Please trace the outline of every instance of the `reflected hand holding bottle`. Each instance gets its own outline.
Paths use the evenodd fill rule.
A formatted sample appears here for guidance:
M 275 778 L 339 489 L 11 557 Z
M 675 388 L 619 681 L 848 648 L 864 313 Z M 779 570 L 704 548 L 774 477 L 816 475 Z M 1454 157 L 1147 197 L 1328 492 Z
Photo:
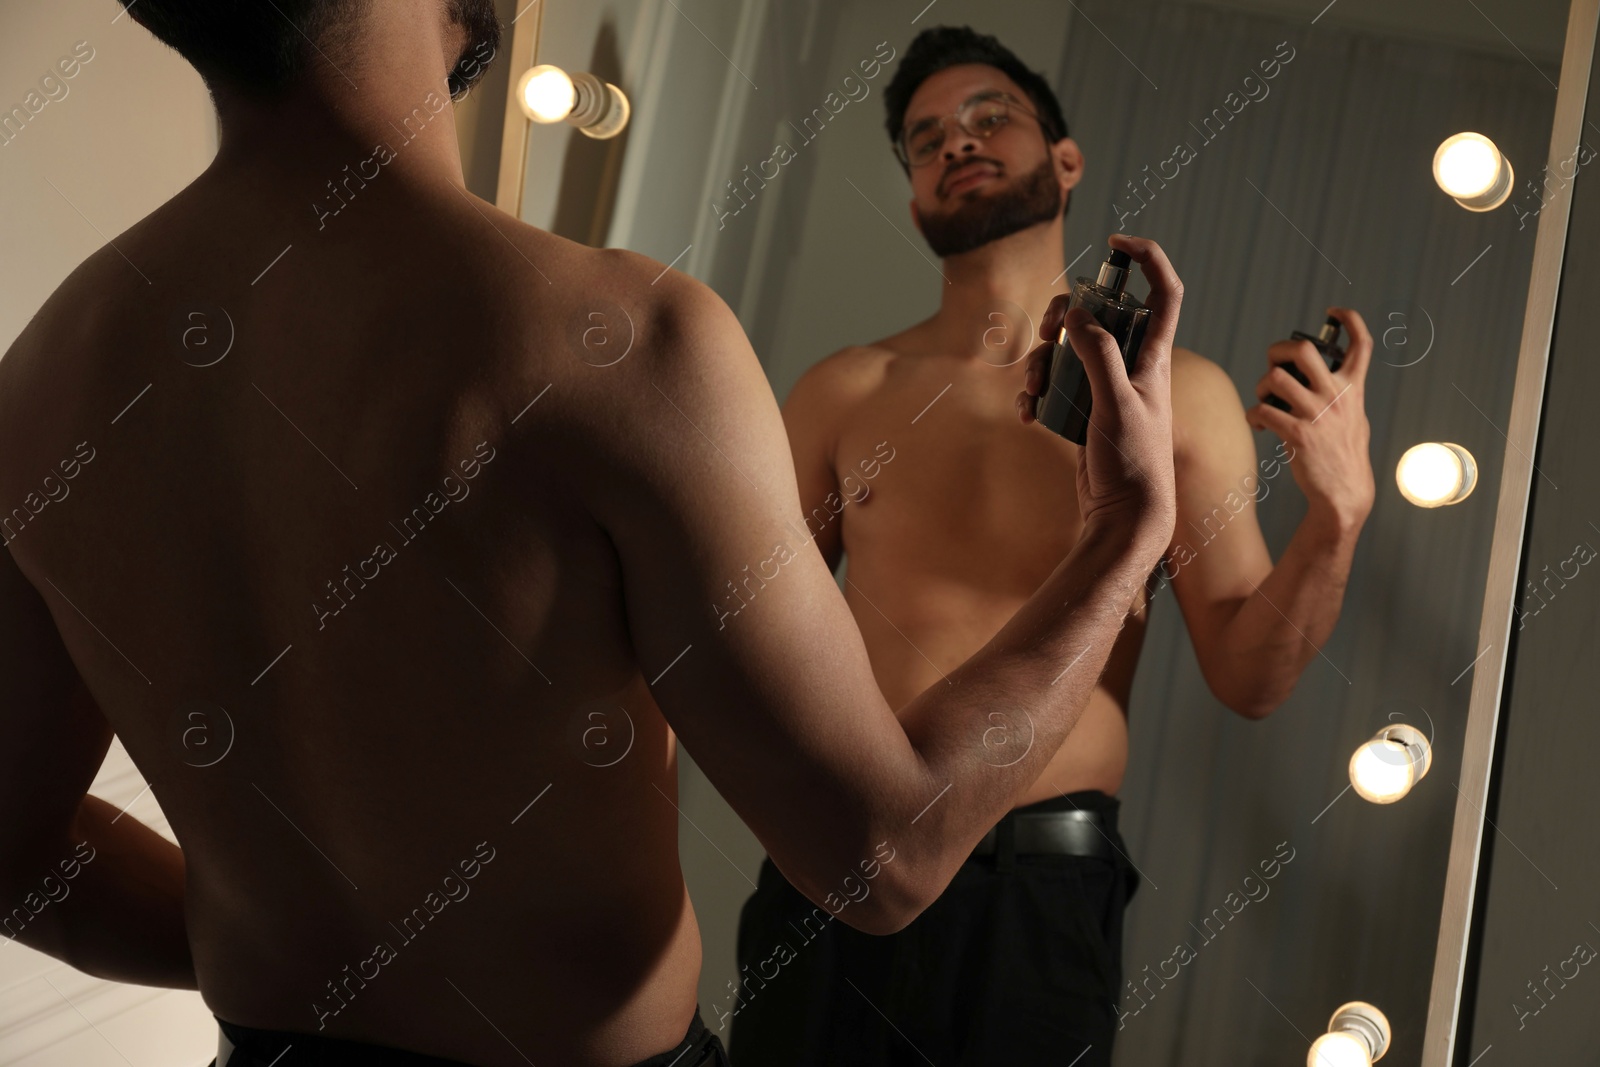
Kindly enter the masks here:
M 1268 350 L 1269 369 L 1256 384 L 1258 403 L 1244 412 L 1253 429 L 1274 431 L 1290 448 L 1290 470 L 1309 502 L 1308 518 L 1343 532 L 1360 527 L 1371 512 L 1376 493 L 1369 452 L 1370 428 L 1364 408 L 1364 387 L 1374 342 L 1362 316 L 1351 308 L 1328 308 L 1328 315 L 1343 325 L 1351 340 L 1338 370 L 1330 370 L 1322 354 L 1306 339 L 1275 342 Z M 1268 401 L 1275 396 L 1289 406 L 1286 412 Z M 1283 363 L 1292 364 L 1301 374 L 1292 375 Z
M 1078 463 L 1077 482 L 1080 511 L 1086 524 L 1109 523 L 1152 552 L 1152 563 L 1169 544 L 1176 516 L 1171 427 L 1170 367 L 1172 346 L 1183 293 L 1182 282 L 1156 242 L 1114 233 L 1109 242 L 1137 263 L 1149 284 L 1150 319 L 1135 369 L 1129 374 L 1116 340 L 1080 307 L 1068 312 L 1069 297 L 1064 293 L 1053 299 L 1042 320 L 1039 335 L 1046 340 L 1027 359 L 1023 391 L 1016 400 L 1022 422 L 1034 422 L 1035 399 L 1047 389 L 1047 375 L 1053 340 L 1064 325 L 1071 348 L 1084 365 L 1093 395 L 1092 420 Z

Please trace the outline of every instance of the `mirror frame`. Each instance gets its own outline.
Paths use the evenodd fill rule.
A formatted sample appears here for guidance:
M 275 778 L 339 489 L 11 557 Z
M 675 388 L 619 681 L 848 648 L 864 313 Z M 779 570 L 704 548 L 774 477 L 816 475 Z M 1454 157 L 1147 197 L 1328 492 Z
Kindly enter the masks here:
M 549 0 L 528 0 L 518 16 L 513 17 L 511 29 L 511 45 L 507 61 L 510 74 L 504 104 L 503 131 L 495 205 L 520 220 L 524 186 L 530 122 L 516 100 L 519 79 L 524 72 L 536 64 L 544 11 Z
M 1468 954 L 1497 729 L 1504 692 L 1513 609 L 1523 562 L 1533 471 L 1574 185 L 1569 182 L 1540 213 L 1513 393 L 1478 641 L 1466 726 L 1460 776 L 1422 1058 L 1423 1067 L 1449 1067 L 1453 1063 Z M 1568 158 L 1566 148 L 1580 143 L 1593 60 L 1600 0 L 1571 0 L 1546 167 Z
M 1422 1057 L 1423 1067 L 1449 1067 L 1453 1061 L 1481 859 L 1483 832 L 1498 723 L 1508 662 L 1508 646 L 1527 525 L 1533 470 L 1533 453 L 1538 437 L 1574 184 L 1570 182 L 1540 213 L 1517 366 L 1479 632 L 1480 657 L 1474 661 L 1460 775 Z M 532 0 L 513 22 L 496 206 L 520 219 L 530 125 L 515 98 L 518 77 L 536 62 L 546 1 Z M 1546 166 L 1566 159 L 1565 145 L 1579 145 L 1600 17 L 1600 0 L 1571 0 Z

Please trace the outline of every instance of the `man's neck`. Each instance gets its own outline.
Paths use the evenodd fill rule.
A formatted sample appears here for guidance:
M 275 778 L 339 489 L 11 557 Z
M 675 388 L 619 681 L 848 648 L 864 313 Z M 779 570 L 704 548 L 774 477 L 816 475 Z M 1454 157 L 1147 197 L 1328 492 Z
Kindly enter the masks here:
M 410 174 L 463 183 L 453 108 L 442 79 L 436 86 L 424 84 L 376 87 L 330 95 L 307 89 L 273 101 L 218 101 L 221 114 L 221 143 L 213 168 L 219 172 L 257 171 L 281 180 L 296 176 L 312 180 L 332 168 L 325 178 L 337 178 L 340 168 L 372 155 L 379 144 L 391 149 L 396 157 L 392 165 Z
M 989 325 L 1009 320 L 1008 308 L 1013 304 L 1031 318 L 1035 333 L 1020 340 L 1027 350 L 1037 343 L 1037 326 L 1053 296 L 1071 290 L 1064 269 L 1062 220 L 1036 225 L 967 252 L 943 259 L 943 270 L 947 283 L 941 287 L 941 305 L 932 322 L 939 336 L 949 339 L 952 348 L 982 358 L 992 358 L 984 338 Z M 998 314 L 1007 316 L 1005 320 L 993 317 Z
M 219 90 L 216 95 L 222 138 L 211 172 L 267 192 L 274 187 L 293 200 L 333 193 L 326 186 L 347 181 L 345 166 L 355 169 L 383 145 L 394 157 L 381 165 L 384 173 L 406 175 L 409 184 L 465 186 L 447 77 L 461 40 L 445 40 L 446 28 L 424 33 L 415 22 L 401 33 L 390 19 L 368 23 L 359 58 L 320 56 L 290 90 L 272 98 L 254 97 Z

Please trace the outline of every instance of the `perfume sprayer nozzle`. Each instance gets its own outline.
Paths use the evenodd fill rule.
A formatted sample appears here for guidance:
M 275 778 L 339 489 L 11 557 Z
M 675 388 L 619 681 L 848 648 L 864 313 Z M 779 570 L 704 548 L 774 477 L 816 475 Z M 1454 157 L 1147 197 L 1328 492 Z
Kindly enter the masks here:
M 1115 293 L 1122 293 L 1126 287 L 1131 259 L 1127 253 L 1119 250 L 1112 250 L 1101 267 L 1096 280 L 1098 285 Z

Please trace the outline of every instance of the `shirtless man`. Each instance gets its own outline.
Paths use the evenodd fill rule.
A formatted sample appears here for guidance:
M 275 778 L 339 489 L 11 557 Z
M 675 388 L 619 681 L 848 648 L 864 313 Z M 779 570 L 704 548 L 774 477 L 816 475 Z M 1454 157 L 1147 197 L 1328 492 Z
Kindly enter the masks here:
M 1151 282 L 1156 311 L 1145 363 L 1129 380 L 1105 332 L 1071 324 L 1107 423 L 1077 483 L 1084 532 L 987 646 L 900 709 L 879 692 L 863 641 L 819 552 L 797 540 L 759 596 L 731 619 L 715 605 L 801 527 L 800 497 L 777 403 L 735 316 L 706 287 L 632 252 L 588 250 L 516 221 L 465 191 L 449 97 L 492 57 L 498 32 L 488 0 L 276 0 L 271 4 L 136 0 L 128 14 L 179 49 L 208 79 L 222 120 L 219 156 L 196 181 L 75 270 L 0 361 L 0 918 L 8 935 L 108 980 L 199 990 L 222 1024 L 221 1067 L 340 1063 L 690 1067 L 727 1061 L 695 1005 L 702 946 L 678 864 L 675 738 L 680 738 L 795 886 L 848 925 L 880 935 L 901 928 L 938 895 L 974 845 L 1040 773 L 1082 711 L 1123 619 L 1174 528 L 1168 364 L 1182 287 L 1155 244 L 1121 239 Z M 170 821 L 182 850 L 87 791 L 115 733 Z M 990 767 L 982 739 L 994 704 L 1027 704 L 1037 731 L 1032 756 L 1009 768 Z M 597 323 L 633 334 L 624 359 L 592 332 Z
M 1137 881 L 1114 822 L 1128 752 L 1127 703 L 1153 591 L 1170 580 L 1212 693 L 1238 715 L 1259 720 L 1283 702 L 1336 623 L 1358 534 L 1374 500 L 1362 390 L 1372 342 L 1357 312 L 1333 308 L 1353 338 L 1346 364 L 1333 375 L 1306 342 L 1274 344 L 1267 359 L 1298 364 L 1311 388 L 1270 367 L 1255 389 L 1290 401 L 1290 413 L 1261 403 L 1244 412 L 1229 376 L 1214 363 L 1181 348 L 1172 352 L 1173 439 L 1178 509 L 1176 534 L 1116 645 L 1078 726 L 940 900 L 894 938 L 870 938 L 832 922 L 821 937 L 796 930 L 809 907 L 769 861 L 742 915 L 731 1054 L 745 1067 L 877 1064 L 1108 1064 L 1118 1020 L 1122 910 Z M 996 40 L 961 27 L 924 30 L 911 45 L 885 94 L 889 134 L 912 185 L 911 216 L 943 264 L 940 308 L 932 317 L 878 343 L 845 349 L 812 367 L 794 387 L 783 408 L 807 515 L 839 516 L 811 528 L 830 567 L 848 554 L 845 594 L 888 704 L 913 710 L 910 697 L 941 685 L 1031 597 L 1086 528 L 1070 487 L 1084 450 L 1038 426 L 1017 426 L 1013 401 L 1020 384 L 1036 395 L 1039 369 L 1004 332 L 1020 311 L 1058 310 L 1064 296 L 1063 223 L 1066 199 L 1085 167 L 1048 83 Z M 1255 520 L 1256 494 L 1280 463 L 1258 466 L 1250 428 L 1276 431 L 1310 508 L 1276 566 Z M 1027 708 L 995 700 L 986 742 L 997 767 L 1027 748 L 1032 728 Z M 893 464 L 865 482 L 858 464 L 886 436 L 896 445 Z M 804 943 L 798 962 L 774 976 L 767 961 L 776 946 Z M 1087 448 L 1100 440 L 1096 401 Z

